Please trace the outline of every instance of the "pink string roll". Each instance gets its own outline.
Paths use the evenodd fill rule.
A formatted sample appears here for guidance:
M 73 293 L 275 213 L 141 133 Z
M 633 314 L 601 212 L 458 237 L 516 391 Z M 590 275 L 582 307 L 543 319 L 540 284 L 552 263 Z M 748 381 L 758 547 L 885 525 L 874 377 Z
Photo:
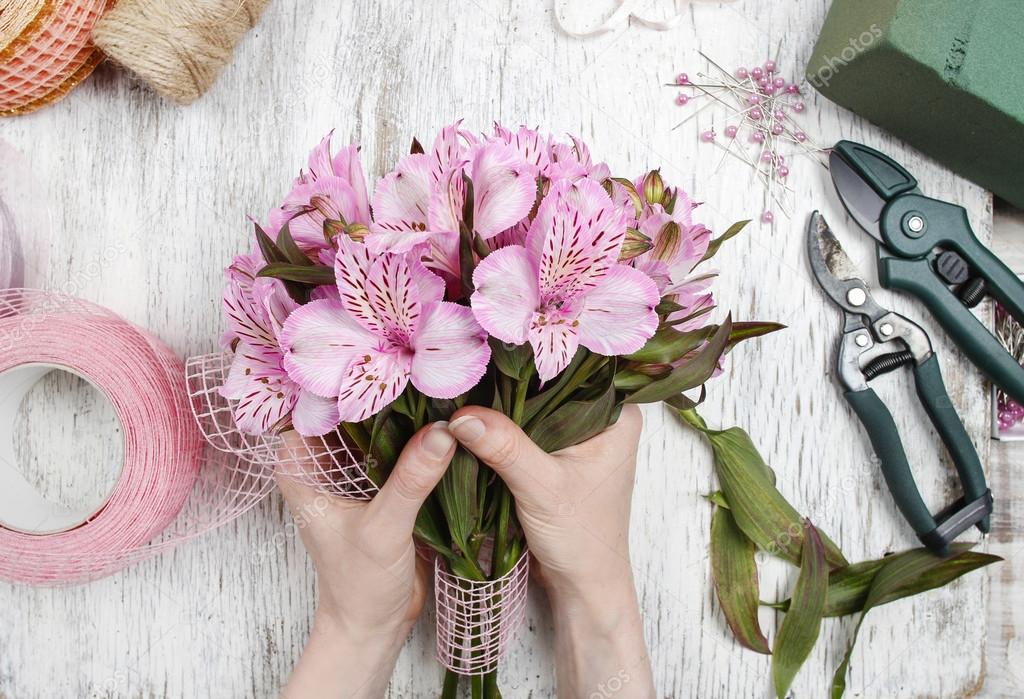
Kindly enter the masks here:
M 270 475 L 248 463 L 203 450 L 203 441 L 190 413 L 181 361 L 159 340 L 106 309 L 79 299 L 38 290 L 10 289 L 0 291 L 0 377 L 8 387 L 0 399 L 16 403 L 4 408 L 14 410 L 36 377 L 52 369 L 64 369 L 88 380 L 110 401 L 123 429 L 123 462 L 121 474 L 105 502 L 92 512 L 74 513 L 46 503 L 10 462 L 0 462 L 0 475 L 6 486 L 0 494 L 0 579 L 39 585 L 57 585 L 94 580 L 197 535 L 240 514 L 262 500 L 274 485 Z M 19 389 L 17 379 L 23 375 L 29 379 Z M 3 425 L 9 439 L 11 426 Z
M 510 572 L 495 581 L 477 581 L 458 576 L 446 570 L 443 560 L 439 557 L 435 559 L 434 580 L 437 617 L 436 644 L 437 659 L 447 668 L 461 675 L 483 675 L 495 670 L 525 618 L 529 572 L 529 553 L 525 551 Z

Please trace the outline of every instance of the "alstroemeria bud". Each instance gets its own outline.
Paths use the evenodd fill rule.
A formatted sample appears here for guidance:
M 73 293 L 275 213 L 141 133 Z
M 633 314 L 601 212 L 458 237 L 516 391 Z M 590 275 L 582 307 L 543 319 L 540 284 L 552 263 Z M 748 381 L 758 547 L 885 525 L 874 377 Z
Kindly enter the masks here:
M 648 173 L 643 182 L 644 198 L 647 204 L 662 204 L 665 193 L 665 186 L 659 170 L 653 170 Z
M 635 228 L 627 227 L 624 241 L 620 251 L 619 260 L 621 262 L 627 261 L 636 257 L 652 249 L 653 243 L 651 239 Z
M 353 240 L 357 242 L 363 242 L 364 239 L 369 232 L 369 229 L 365 224 L 350 224 L 345 230 L 348 236 Z
M 634 218 L 639 219 L 643 211 L 643 202 L 633 182 L 625 178 L 616 177 L 610 179 L 623 187 L 623 188 L 633 205 L 634 209 Z
M 670 221 L 663 226 L 657 235 L 655 240 L 652 254 L 655 259 L 668 263 L 674 260 L 680 248 L 682 241 L 681 229 L 677 223 Z
M 327 218 L 323 222 L 323 231 L 325 240 L 329 243 L 333 245 L 336 236 L 347 231 L 343 221 Z

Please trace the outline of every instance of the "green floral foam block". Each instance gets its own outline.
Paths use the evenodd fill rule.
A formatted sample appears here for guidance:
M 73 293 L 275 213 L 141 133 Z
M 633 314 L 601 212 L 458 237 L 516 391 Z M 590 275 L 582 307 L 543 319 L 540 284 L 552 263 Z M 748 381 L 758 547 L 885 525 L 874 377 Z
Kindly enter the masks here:
M 1024 71 L 1021 59 L 1024 47 L 1024 0 L 834 0 L 807 68 L 807 79 L 820 93 L 900 137 L 958 173 L 978 183 L 1017 206 L 1024 207 Z

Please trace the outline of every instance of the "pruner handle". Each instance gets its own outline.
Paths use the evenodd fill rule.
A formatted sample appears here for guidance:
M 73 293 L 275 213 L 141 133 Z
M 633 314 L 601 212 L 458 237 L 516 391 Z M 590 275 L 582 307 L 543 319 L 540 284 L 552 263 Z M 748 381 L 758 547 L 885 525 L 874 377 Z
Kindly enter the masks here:
M 964 496 L 936 515 L 932 514 L 922 499 L 906 455 L 899 432 L 889 410 L 872 388 L 846 392 L 844 396 L 854 410 L 867 431 L 888 487 L 900 511 L 924 544 L 937 555 L 948 555 L 950 542 L 972 525 L 984 532 L 989 531 L 989 518 L 992 508 L 992 498 L 976 451 L 946 392 L 935 354 L 914 368 L 917 393 L 929 416 L 954 462 L 964 490 Z

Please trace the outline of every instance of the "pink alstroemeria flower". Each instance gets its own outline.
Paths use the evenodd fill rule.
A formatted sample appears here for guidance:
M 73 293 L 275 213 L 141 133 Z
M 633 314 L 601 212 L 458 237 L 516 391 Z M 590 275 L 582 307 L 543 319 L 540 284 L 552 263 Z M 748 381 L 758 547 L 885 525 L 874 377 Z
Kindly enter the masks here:
M 580 345 L 602 355 L 628 354 L 641 348 L 654 333 L 659 321 L 654 309 L 659 300 L 658 288 L 647 275 L 617 261 L 626 230 L 626 217 L 596 182 L 583 178 L 575 183 L 563 182 L 555 184 L 542 203 L 528 233 L 525 247 L 512 245 L 493 252 L 480 263 L 474 274 L 473 311 L 482 327 L 501 341 L 519 344 L 529 341 L 533 348 L 539 377 L 546 382 L 566 367 Z
M 319 436 L 332 430 L 338 423 L 336 404 L 303 389 L 288 376 L 283 365 L 284 355 L 278 339 L 284 321 L 297 307 L 279 280 L 255 277 L 265 261 L 257 254 L 239 256 L 226 271 L 227 283 L 223 299 L 234 356 L 229 374 L 220 390 L 222 397 L 237 401 L 233 413 L 237 427 L 248 434 L 264 434 L 283 424 L 290 414 L 293 427 L 303 436 Z
M 339 249 L 334 261 L 339 297 L 315 300 L 297 309 L 286 319 L 280 341 L 285 350 L 284 365 L 290 377 L 304 389 L 336 402 L 340 421 L 358 422 L 380 411 L 398 397 L 410 381 L 417 390 L 430 397 L 452 399 L 473 387 L 485 373 L 490 356 L 487 338 L 468 307 L 443 301 L 444 282 L 413 256 L 389 254 L 372 256 L 367 246 L 338 235 Z
M 473 229 L 486 241 L 513 227 L 527 216 L 536 198 L 536 169 L 522 157 L 515 147 L 501 141 L 477 142 L 460 130 L 457 123 L 445 127 L 439 134 L 430 153 L 413 154 L 403 157 L 394 171 L 384 176 L 378 184 L 373 197 L 374 222 L 366 242 L 372 252 L 402 253 L 415 248 L 423 248 L 425 265 L 441 272 L 451 281 L 460 277 L 459 234 L 466 193 L 463 174 L 468 175 L 473 183 Z
M 324 220 L 342 220 L 347 224 L 370 225 L 370 209 L 365 180 L 357 146 L 350 145 L 341 149 L 332 158 L 330 146 L 332 132 L 327 134 L 309 156 L 306 171 L 301 172 L 281 207 L 271 212 L 267 232 L 273 239 L 285 221 L 289 222 L 289 230 L 296 243 L 305 251 L 316 251 L 330 246 L 324 235 Z

